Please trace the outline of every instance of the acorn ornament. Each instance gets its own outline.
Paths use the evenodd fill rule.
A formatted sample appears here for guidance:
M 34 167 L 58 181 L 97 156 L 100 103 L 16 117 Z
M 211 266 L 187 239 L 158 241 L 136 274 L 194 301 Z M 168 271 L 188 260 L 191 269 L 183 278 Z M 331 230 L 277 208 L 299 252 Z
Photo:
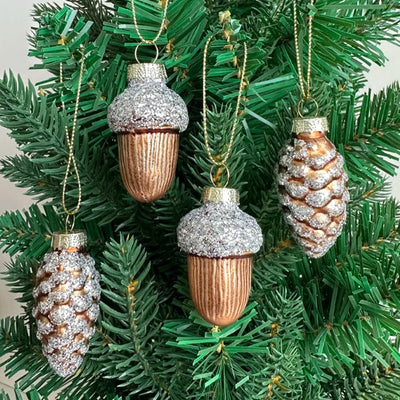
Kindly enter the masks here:
M 295 118 L 293 126 L 294 137 L 284 150 L 280 158 L 278 178 L 280 201 L 283 208 L 286 220 L 292 230 L 294 237 L 307 255 L 312 258 L 322 257 L 334 244 L 337 238 L 341 234 L 346 218 L 346 206 L 349 200 L 349 193 L 346 187 L 348 178 L 343 168 L 344 163 L 343 158 L 325 135 L 328 130 L 327 118 L 314 117 L 312 118 Z
M 241 210 L 239 206 L 239 193 L 236 189 L 209 187 L 205 187 L 202 196 L 203 205 L 199 208 L 193 210 L 181 219 L 178 229 L 178 245 L 182 251 L 187 253 L 190 293 L 196 309 L 203 319 L 217 326 L 222 327 L 230 325 L 238 319 L 243 311 L 248 301 L 251 286 L 252 264 L 253 254 L 259 251 L 262 244 L 262 232 L 255 219 Z
M 81 231 L 73 231 L 68 233 L 54 233 L 52 239 L 52 251 L 46 254 L 43 263 L 37 272 L 35 287 L 33 293 L 35 303 L 33 314 L 37 322 L 37 336 L 42 344 L 42 351 L 55 373 L 62 377 L 72 376 L 79 368 L 88 349 L 90 339 L 95 333 L 95 323 L 99 314 L 100 286 L 100 276 L 95 267 L 95 262 L 86 251 L 86 234 Z
M 139 63 L 128 66 L 128 86 L 123 93 L 116 97 L 108 110 L 108 120 L 111 130 L 118 135 L 119 161 L 121 174 L 124 185 L 132 197 L 141 202 L 151 202 L 162 198 L 170 187 L 174 178 L 178 156 L 179 138 L 179 133 L 186 129 L 189 121 L 187 107 L 180 96 L 166 86 L 166 71 L 164 65 L 155 63 Z

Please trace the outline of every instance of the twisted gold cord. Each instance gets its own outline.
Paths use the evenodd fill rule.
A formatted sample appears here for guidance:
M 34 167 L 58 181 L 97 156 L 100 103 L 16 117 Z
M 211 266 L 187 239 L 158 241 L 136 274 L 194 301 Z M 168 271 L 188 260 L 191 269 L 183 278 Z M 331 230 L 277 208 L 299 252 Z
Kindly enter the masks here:
M 235 118 L 226 152 L 222 160 L 218 160 L 212 155 L 209 143 L 209 138 L 207 126 L 207 97 L 206 93 L 207 89 L 206 84 L 206 75 L 208 48 L 213 36 L 210 36 L 205 45 L 203 56 L 203 127 L 205 143 L 208 157 L 212 165 L 210 173 L 210 178 L 214 186 L 216 184 L 212 178 L 212 173 L 214 166 L 221 166 L 225 168 L 228 176 L 226 184 L 227 185 L 229 178 L 229 170 L 226 163 L 231 153 L 237 126 L 239 112 L 240 102 L 244 85 L 247 62 L 247 44 L 243 43 L 244 49 L 244 56 L 243 65 L 241 73 L 241 78 L 236 107 L 235 112 Z
M 79 210 L 81 205 L 81 199 L 82 195 L 80 178 L 74 154 L 74 144 L 77 121 L 81 89 L 84 66 L 84 55 L 83 52 L 81 62 L 75 106 L 73 120 L 72 130 L 70 134 L 67 124 L 65 127 L 65 133 L 69 152 L 67 166 L 64 178 L 62 190 L 62 206 L 66 215 L 65 226 L 65 231 L 68 232 L 68 227 L 69 219 L 72 215 L 73 219 L 70 230 L 71 232 L 74 228 L 75 222 L 75 216 Z M 78 189 L 78 202 L 73 210 L 68 210 L 66 203 L 66 189 L 68 178 L 72 168 L 75 172 Z M 62 63 L 60 63 L 60 83 L 63 84 L 63 70 Z M 62 99 L 62 109 L 65 110 L 65 104 Z
M 314 15 L 309 16 L 308 52 L 307 80 L 306 82 L 307 88 L 305 88 L 300 56 L 299 43 L 298 33 L 297 0 L 293 0 L 294 16 L 294 34 L 295 44 L 296 58 L 299 78 L 302 95 L 302 99 L 307 100 L 311 98 L 311 77 L 312 55 L 312 38 L 313 32 L 312 28 Z M 313 7 L 314 3 L 314 0 L 311 0 L 310 3 Z
M 136 15 L 135 0 L 131 0 L 131 4 L 133 17 L 133 20 L 136 32 L 140 40 L 140 44 L 136 47 L 135 52 L 135 57 L 137 62 L 140 63 L 137 57 L 137 51 L 141 44 L 145 43 L 146 44 L 151 44 L 155 47 L 156 51 L 156 55 L 154 61 L 153 59 L 153 63 L 158 59 L 159 51 L 156 43 L 159 38 L 160 37 L 165 26 L 167 11 L 169 3 L 169 0 L 165 0 L 165 4 L 164 9 L 162 20 L 159 30 L 156 36 L 152 40 L 146 39 L 141 35 L 137 21 Z

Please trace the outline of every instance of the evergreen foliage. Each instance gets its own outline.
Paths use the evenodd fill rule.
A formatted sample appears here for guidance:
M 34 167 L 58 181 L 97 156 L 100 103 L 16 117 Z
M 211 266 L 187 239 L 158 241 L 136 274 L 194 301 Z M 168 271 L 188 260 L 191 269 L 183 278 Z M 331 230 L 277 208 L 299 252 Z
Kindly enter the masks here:
M 0 321 L 0 352 L 9 377 L 21 372 L 14 398 L 45 399 L 57 389 L 59 399 L 276 399 L 323 400 L 332 399 L 395 400 L 400 398 L 400 206 L 391 196 L 386 175 L 395 175 L 400 153 L 400 86 L 396 83 L 376 95 L 364 91 L 364 74 L 372 64 L 384 65 L 385 57 L 378 45 L 384 40 L 398 44 L 399 0 L 317 0 L 314 6 L 300 0 L 300 44 L 303 67 L 307 58 L 307 14 L 314 14 L 313 93 L 331 124 L 329 136 L 345 159 L 351 197 L 347 223 L 336 245 L 321 259 L 310 261 L 294 243 L 284 222 L 277 200 L 275 170 L 279 152 L 290 136 L 290 123 L 295 111 L 299 92 L 294 47 L 292 2 L 255 0 L 172 0 L 167 14 L 168 28 L 160 37 L 161 59 L 169 73 L 168 85 L 181 95 L 189 105 L 191 124 L 181 136 L 177 178 L 165 198 L 152 204 L 139 204 L 126 193 L 119 174 L 117 144 L 107 125 L 107 107 L 125 87 L 127 65 L 133 61 L 138 38 L 133 25 L 130 0 L 69 0 L 64 7 L 46 3 L 34 6 L 33 17 L 37 25 L 30 38 L 30 55 L 39 59 L 34 68 L 50 71 L 48 80 L 33 85 L 7 71 L 0 81 L 0 124 L 7 129 L 23 154 L 1 160 L 1 173 L 37 201 L 28 211 L 7 213 L 0 217 L 0 247 L 13 257 L 3 277 L 24 307 L 23 315 Z M 216 153 L 223 151 L 217 144 L 227 142 L 233 121 L 232 112 L 237 95 L 244 41 L 249 49 L 247 77 L 238 132 L 230 164 L 231 186 L 241 190 L 241 207 L 257 218 L 264 235 L 264 246 L 254 259 L 251 300 L 239 321 L 217 332 L 197 315 L 189 298 L 185 259 L 176 246 L 176 228 L 180 218 L 198 204 L 201 188 L 208 183 L 209 168 L 200 127 L 202 52 L 209 35 L 216 35 L 209 48 L 208 91 L 210 143 Z M 89 247 L 102 277 L 101 317 L 87 357 L 76 375 L 66 380 L 54 376 L 42 355 L 32 314 L 34 276 L 44 254 L 49 250 L 51 233 L 62 228 L 61 191 L 68 151 L 64 128 L 72 124 L 82 51 L 86 60 L 75 144 L 76 158 L 81 177 L 83 202 L 76 226 L 88 232 Z M 136 0 L 140 30 L 145 38 L 152 38 L 160 23 L 163 9 L 156 0 Z M 142 46 L 141 59 L 150 61 L 153 55 L 151 47 Z M 79 192 L 71 186 L 66 197 L 73 203 Z M 59 64 L 63 64 L 64 82 L 59 82 Z M 0 400 L 11 398 L 3 393 Z

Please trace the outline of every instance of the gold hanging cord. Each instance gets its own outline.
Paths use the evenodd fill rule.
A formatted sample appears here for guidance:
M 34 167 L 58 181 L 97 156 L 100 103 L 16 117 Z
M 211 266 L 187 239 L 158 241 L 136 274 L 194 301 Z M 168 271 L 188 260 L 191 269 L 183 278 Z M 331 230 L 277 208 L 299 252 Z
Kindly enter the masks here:
M 207 126 L 207 93 L 206 82 L 207 72 L 206 74 L 208 48 L 213 36 L 212 34 L 206 42 L 203 55 L 203 127 L 205 143 L 208 156 L 209 159 L 212 164 L 210 172 L 210 179 L 214 187 L 217 186 L 213 177 L 213 171 L 215 166 L 225 168 L 227 175 L 227 179 L 224 188 L 228 185 L 230 177 L 230 173 L 226 163 L 231 153 L 238 121 L 240 102 L 244 85 L 247 61 L 247 44 L 243 43 L 244 49 L 244 53 L 243 66 L 241 72 L 241 78 L 236 107 L 235 112 L 235 118 L 232 129 L 229 142 L 227 146 L 227 150 L 222 160 L 212 155 L 209 143 L 209 138 Z
M 140 62 L 138 59 L 138 50 L 141 45 L 146 44 L 152 44 L 156 51 L 156 56 L 152 62 L 155 63 L 159 56 L 159 51 L 158 47 L 156 43 L 163 31 L 165 26 L 167 12 L 169 0 L 165 0 L 164 10 L 161 24 L 158 32 L 156 36 L 152 40 L 144 39 L 140 32 L 139 27 L 137 22 L 135 4 L 135 0 L 131 0 L 131 4 L 134 24 L 136 32 L 141 42 L 136 46 L 135 51 L 135 58 L 137 63 L 140 64 Z
M 65 125 L 65 133 L 69 152 L 67 166 L 64 178 L 62 190 L 62 206 L 66 215 L 65 224 L 65 232 L 73 231 L 75 223 L 75 217 L 81 206 L 81 183 L 74 153 L 74 144 L 77 121 L 81 89 L 84 66 L 84 54 L 82 51 L 81 56 L 81 61 L 77 91 L 73 119 L 72 131 L 70 133 L 67 125 Z M 74 170 L 78 188 L 78 198 L 77 203 L 74 209 L 69 210 L 66 204 L 66 188 L 69 175 L 72 169 Z M 61 62 L 60 65 L 60 83 L 63 84 L 63 67 Z M 72 227 L 68 228 L 70 216 L 72 217 L 71 226 Z M 65 110 L 65 104 L 62 99 L 62 109 Z
M 316 106 L 316 113 L 318 116 L 318 110 L 319 106 L 315 99 L 311 95 L 311 78 L 312 56 L 313 21 L 314 15 L 312 14 L 309 15 L 309 21 L 308 44 L 308 59 L 307 72 L 306 83 L 304 80 L 302 69 L 299 46 L 298 27 L 297 4 L 297 0 L 293 0 L 294 29 L 295 48 L 297 65 L 299 81 L 302 95 L 302 99 L 299 101 L 297 109 L 298 109 L 298 114 L 303 117 L 300 110 L 305 101 L 312 101 Z M 310 0 L 311 7 L 314 5 L 314 0 Z

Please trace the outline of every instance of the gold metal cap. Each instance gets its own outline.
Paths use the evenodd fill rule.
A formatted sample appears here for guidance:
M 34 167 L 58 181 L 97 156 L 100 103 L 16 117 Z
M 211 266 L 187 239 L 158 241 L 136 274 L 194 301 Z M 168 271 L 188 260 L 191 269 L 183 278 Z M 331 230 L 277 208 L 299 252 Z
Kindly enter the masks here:
M 137 64 L 131 64 L 128 66 L 127 77 L 128 81 L 135 79 L 144 80 L 142 79 L 159 80 L 166 80 L 167 76 L 166 70 L 164 64 L 152 63 L 141 63 Z
M 239 204 L 240 199 L 240 195 L 237 189 L 226 188 L 210 187 L 204 187 L 202 194 L 202 202 L 210 201 L 213 202 L 228 202 L 235 203 Z
M 324 132 L 328 132 L 329 128 L 328 122 L 326 117 L 314 117 L 310 118 L 295 118 L 293 122 L 293 126 L 292 131 L 297 134 L 307 132 L 313 132 L 317 131 Z
M 85 231 L 73 231 L 68 233 L 62 232 L 54 232 L 52 236 L 52 250 L 65 250 L 71 248 L 75 248 L 82 249 L 86 247 L 87 243 L 87 237 Z

